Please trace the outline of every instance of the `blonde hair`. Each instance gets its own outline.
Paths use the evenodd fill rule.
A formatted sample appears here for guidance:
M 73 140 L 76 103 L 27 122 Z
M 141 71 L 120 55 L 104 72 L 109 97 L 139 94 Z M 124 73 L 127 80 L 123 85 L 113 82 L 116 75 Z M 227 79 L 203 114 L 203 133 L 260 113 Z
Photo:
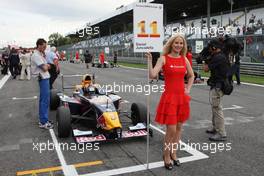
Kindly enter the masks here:
M 163 53 L 162 53 L 164 56 L 170 54 L 172 50 L 172 46 L 176 38 L 181 38 L 183 41 L 183 47 L 181 51 L 180 50 L 180 55 L 184 56 L 185 58 L 187 51 L 187 44 L 186 40 L 184 36 L 180 34 L 176 34 L 171 37 L 169 39 L 164 46 L 163 51 Z

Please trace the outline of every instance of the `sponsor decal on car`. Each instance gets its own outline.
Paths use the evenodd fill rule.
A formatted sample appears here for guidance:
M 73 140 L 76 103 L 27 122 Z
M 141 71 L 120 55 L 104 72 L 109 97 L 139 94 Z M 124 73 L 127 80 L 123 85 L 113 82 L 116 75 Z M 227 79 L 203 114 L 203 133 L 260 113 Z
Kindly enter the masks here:
M 146 130 L 140 130 L 138 131 L 123 131 L 122 133 L 122 137 L 125 138 L 135 137 L 146 136 L 148 134 Z
M 107 138 L 103 135 L 97 135 L 99 136 L 85 137 L 76 137 L 76 142 L 79 143 L 96 142 L 99 141 L 105 141 L 106 139 Z

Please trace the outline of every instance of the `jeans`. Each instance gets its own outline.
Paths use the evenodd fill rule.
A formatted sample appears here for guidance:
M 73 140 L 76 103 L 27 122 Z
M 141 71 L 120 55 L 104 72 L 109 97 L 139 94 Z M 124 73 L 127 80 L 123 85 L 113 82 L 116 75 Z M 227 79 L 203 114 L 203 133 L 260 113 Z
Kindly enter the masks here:
M 240 65 L 239 64 L 235 64 L 233 67 L 236 79 L 238 85 L 239 83 L 240 85 Z
M 48 120 L 49 107 L 50 101 L 50 92 L 49 79 L 42 79 L 40 80 L 39 81 L 40 92 L 39 105 L 39 119 L 41 123 L 41 124 L 45 124 Z
M 17 63 L 10 63 L 9 68 L 10 71 L 12 76 L 15 78 L 19 73 L 19 64 Z
M 228 74 L 229 80 L 231 81 L 234 74 L 235 74 L 236 80 L 238 85 L 239 83 L 240 85 L 240 64 L 235 64 L 233 65 L 232 65 L 229 73 Z

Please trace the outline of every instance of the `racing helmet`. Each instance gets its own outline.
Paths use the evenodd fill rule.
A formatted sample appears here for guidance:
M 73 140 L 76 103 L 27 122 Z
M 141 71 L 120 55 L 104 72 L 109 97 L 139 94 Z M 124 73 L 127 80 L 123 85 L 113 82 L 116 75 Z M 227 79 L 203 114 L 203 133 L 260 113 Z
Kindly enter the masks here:
M 82 83 L 83 87 L 89 87 L 92 83 L 92 76 L 88 74 L 84 74 L 86 75 L 83 75 Z

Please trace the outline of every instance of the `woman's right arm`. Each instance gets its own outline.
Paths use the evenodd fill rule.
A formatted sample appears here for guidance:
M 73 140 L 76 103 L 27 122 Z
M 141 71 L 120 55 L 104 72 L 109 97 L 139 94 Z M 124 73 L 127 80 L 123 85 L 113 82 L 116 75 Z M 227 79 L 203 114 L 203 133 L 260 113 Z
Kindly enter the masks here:
M 164 56 L 161 56 L 158 60 L 154 68 L 153 69 L 152 61 L 152 57 L 151 53 L 146 53 L 146 56 L 148 60 L 148 65 L 149 75 L 150 79 L 155 79 L 158 75 L 158 74 L 161 70 L 164 64 Z

